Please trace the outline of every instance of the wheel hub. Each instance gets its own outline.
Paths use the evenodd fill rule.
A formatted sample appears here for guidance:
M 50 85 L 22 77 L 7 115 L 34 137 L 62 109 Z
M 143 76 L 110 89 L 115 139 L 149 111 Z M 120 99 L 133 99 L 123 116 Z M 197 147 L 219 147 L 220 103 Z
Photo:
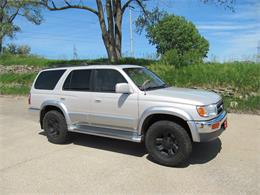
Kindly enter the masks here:
M 171 149 L 173 146 L 173 139 L 170 137 L 165 137 L 163 140 L 163 144 L 164 148 L 169 149 Z
M 168 156 L 172 156 L 176 154 L 178 150 L 179 147 L 177 141 L 175 137 L 172 133 L 165 133 L 162 135 L 157 137 L 156 140 L 156 144 L 158 151 L 164 155 Z

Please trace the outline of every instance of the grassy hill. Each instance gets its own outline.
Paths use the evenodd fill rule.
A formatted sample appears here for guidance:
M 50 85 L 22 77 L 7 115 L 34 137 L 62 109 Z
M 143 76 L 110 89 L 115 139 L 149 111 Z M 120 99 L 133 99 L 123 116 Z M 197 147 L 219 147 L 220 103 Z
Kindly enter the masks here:
M 206 63 L 188 66 L 187 67 L 175 68 L 174 66 L 161 64 L 153 60 L 128 58 L 124 58 L 118 63 L 123 64 L 136 64 L 146 66 L 157 74 L 171 86 L 195 88 L 201 88 L 214 91 L 221 94 L 224 98 L 225 104 L 229 111 L 253 113 L 257 113 L 260 114 L 260 64 L 249 62 L 217 63 Z M 25 95 L 29 93 L 30 86 L 38 71 L 43 68 L 53 67 L 94 64 L 109 64 L 108 59 L 84 60 L 52 60 L 34 56 L 27 57 L 17 56 L 0 56 L 0 63 L 1 67 L 0 74 L 0 94 Z

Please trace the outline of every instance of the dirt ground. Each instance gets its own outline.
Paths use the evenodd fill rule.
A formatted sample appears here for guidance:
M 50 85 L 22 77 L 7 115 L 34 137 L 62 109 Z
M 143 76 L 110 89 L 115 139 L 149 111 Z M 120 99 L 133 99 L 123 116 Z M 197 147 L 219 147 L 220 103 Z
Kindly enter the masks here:
M 260 194 L 260 116 L 254 115 L 228 114 L 229 127 L 217 140 L 207 143 L 200 143 L 194 144 L 192 156 L 187 163 L 177 168 L 170 168 L 156 164 L 150 160 L 143 145 L 124 141 L 86 135 L 75 134 L 72 143 L 64 145 L 55 145 L 48 142 L 38 123 L 32 121 L 27 111 L 27 99 L 22 97 L 0 97 L 0 194 L 36 194 L 40 193 L 53 194 L 157 194 L 179 194 L 183 193 L 194 194 L 204 193 L 209 194 Z

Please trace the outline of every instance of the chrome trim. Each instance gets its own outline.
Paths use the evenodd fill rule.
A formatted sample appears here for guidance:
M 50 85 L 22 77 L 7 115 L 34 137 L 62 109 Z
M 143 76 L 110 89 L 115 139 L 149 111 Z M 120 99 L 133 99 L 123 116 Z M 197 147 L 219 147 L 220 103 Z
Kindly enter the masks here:
M 224 111 L 222 113 L 215 118 L 211 120 L 205 121 L 194 121 L 198 131 L 198 133 L 209 133 L 214 132 L 220 129 L 221 129 L 221 127 L 223 123 L 227 118 L 227 113 L 228 112 Z M 219 128 L 213 129 L 211 127 L 214 123 L 218 123 L 216 122 L 220 122 Z

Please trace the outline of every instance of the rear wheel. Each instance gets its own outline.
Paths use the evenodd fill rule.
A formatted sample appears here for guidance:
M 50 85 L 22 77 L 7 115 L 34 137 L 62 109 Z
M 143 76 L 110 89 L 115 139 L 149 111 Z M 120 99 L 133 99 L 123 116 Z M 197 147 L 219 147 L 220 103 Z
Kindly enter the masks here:
M 192 150 L 192 143 L 190 138 L 186 130 L 180 125 L 174 122 L 170 121 L 158 121 L 151 125 L 148 130 L 145 137 L 145 144 L 149 154 L 157 163 L 168 166 L 175 166 L 187 160 Z
M 43 119 L 43 128 L 47 135 L 48 141 L 50 141 L 52 143 L 58 144 L 62 144 L 66 142 L 67 141 L 69 137 L 69 133 L 68 133 L 66 121 L 63 115 L 59 112 L 55 110 L 53 110 L 46 113 Z

